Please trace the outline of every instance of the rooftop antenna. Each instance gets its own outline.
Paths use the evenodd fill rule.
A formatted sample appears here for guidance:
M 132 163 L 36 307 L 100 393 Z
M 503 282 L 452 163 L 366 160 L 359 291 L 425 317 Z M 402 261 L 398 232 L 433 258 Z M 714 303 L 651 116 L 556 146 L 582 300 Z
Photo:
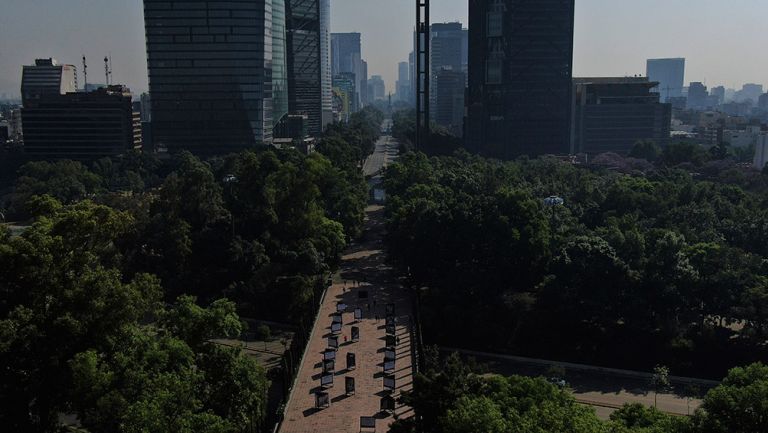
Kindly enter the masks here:
M 111 85 L 112 68 L 111 67 L 111 56 L 109 57 L 105 56 L 104 58 L 105 72 L 106 84 L 107 86 Z
M 87 84 L 88 86 L 87 73 L 87 64 L 85 55 L 83 55 L 82 58 L 83 67 L 84 81 L 84 87 L 83 91 L 87 93 L 88 89 Z

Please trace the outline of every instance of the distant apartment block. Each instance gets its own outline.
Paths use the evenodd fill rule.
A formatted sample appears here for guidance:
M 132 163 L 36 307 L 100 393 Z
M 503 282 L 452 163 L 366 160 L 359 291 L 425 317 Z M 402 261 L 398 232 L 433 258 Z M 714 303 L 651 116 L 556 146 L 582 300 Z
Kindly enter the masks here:
M 672 110 L 671 104 L 661 103 L 659 94 L 652 90 L 658 85 L 643 77 L 622 77 L 620 78 L 574 78 L 574 93 L 573 152 L 578 153 L 596 154 L 608 152 L 623 154 L 629 153 L 637 142 L 643 140 L 653 141 L 660 146 L 665 146 L 669 143 L 671 126 Z
M 664 59 L 651 59 L 647 60 L 647 67 L 646 74 L 650 82 L 659 82 L 657 90 L 661 97 L 661 102 L 670 102 L 670 98 L 678 98 L 683 96 L 683 92 L 685 76 L 685 58 L 666 58 Z

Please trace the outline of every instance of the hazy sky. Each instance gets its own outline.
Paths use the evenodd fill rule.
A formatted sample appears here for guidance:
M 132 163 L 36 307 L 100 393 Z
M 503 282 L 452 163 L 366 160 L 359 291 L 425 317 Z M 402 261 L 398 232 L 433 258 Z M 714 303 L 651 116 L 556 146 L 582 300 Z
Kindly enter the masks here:
M 768 83 L 768 39 L 765 22 L 768 12 L 768 0 L 577 0 L 574 72 L 576 76 L 596 76 L 645 74 L 645 59 L 655 57 L 687 57 L 686 81 L 705 81 L 708 86 L 723 84 L 729 87 L 739 87 L 746 82 Z M 147 90 L 145 50 L 141 0 L 2 0 L 3 6 L 0 16 L 0 94 L 19 95 L 21 64 L 31 64 L 35 58 L 52 56 L 63 62 L 76 64 L 80 72 L 80 58 L 83 53 L 89 57 L 89 82 L 104 82 L 102 57 L 111 53 L 113 60 L 113 81 L 129 85 L 135 91 Z M 415 9 L 414 0 L 332 0 L 332 30 L 336 32 L 357 31 L 363 33 L 363 57 L 368 61 L 370 74 L 383 75 L 389 89 L 393 88 L 398 61 L 406 61 L 410 51 Z M 433 0 L 432 21 L 467 21 L 466 0 Z

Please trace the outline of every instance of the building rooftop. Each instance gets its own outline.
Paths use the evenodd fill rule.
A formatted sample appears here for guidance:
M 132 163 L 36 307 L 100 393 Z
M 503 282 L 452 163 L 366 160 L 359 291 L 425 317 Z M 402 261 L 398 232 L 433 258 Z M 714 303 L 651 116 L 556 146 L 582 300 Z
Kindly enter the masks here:
M 644 85 L 650 88 L 657 87 L 660 83 L 656 81 L 651 81 L 646 77 L 573 77 L 573 84 L 591 84 L 598 85 L 621 84 L 625 84 Z

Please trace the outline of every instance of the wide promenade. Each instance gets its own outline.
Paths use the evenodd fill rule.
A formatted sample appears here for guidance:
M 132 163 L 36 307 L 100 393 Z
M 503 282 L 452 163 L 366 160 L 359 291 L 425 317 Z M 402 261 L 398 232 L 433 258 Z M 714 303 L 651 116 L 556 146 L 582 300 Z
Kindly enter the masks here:
M 393 411 L 381 411 L 382 398 L 390 396 L 397 400 L 401 393 L 412 388 L 414 370 L 410 323 L 412 307 L 410 296 L 398 282 L 387 264 L 382 244 L 384 233 L 383 208 L 379 206 L 368 206 L 365 232 L 359 244 L 351 245 L 343 259 L 340 273 L 327 291 L 320 308 L 296 382 L 292 390 L 279 431 L 283 433 L 356 433 L 361 432 L 360 417 L 373 417 L 376 427 L 362 431 L 384 433 L 395 419 L 413 416 L 412 408 L 396 404 Z M 396 143 L 389 137 L 382 137 L 365 167 L 369 174 L 377 173 L 396 156 Z M 329 347 L 329 338 L 338 335 L 339 346 L 335 353 L 335 364 L 332 374 L 323 374 L 324 353 Z M 387 304 L 394 304 L 395 334 L 388 343 L 385 319 Z M 395 348 L 394 369 L 384 372 L 385 348 L 393 339 Z M 345 305 L 340 333 L 334 334 L 331 327 L 339 302 Z M 327 392 L 329 406 L 320 408 L 316 407 L 316 392 Z M 355 393 L 347 393 L 345 387 L 346 378 L 355 378 Z M 394 376 L 394 390 L 385 390 L 385 379 Z M 354 353 L 356 366 L 352 369 L 347 368 L 347 356 Z M 322 376 L 333 377 L 333 386 L 321 386 Z M 359 328 L 359 341 L 352 341 L 352 327 Z M 362 312 L 362 319 L 355 320 L 355 311 L 358 307 Z

